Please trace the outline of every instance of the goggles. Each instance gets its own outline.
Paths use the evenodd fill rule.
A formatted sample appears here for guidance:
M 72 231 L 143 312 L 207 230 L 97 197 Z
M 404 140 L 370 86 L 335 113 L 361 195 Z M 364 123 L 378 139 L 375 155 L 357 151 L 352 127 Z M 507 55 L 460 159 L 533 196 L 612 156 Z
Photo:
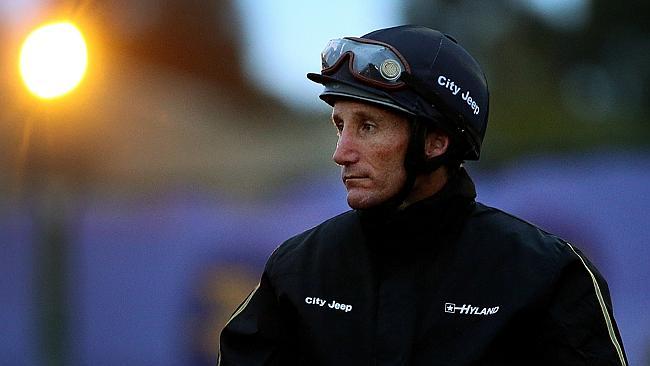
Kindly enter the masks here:
M 350 73 L 357 79 L 374 86 L 391 89 L 401 87 L 406 84 L 400 79 L 403 73 L 409 73 L 410 69 L 406 61 L 394 47 L 384 43 L 363 38 L 348 37 L 339 39 L 330 40 L 321 54 L 322 67 L 321 74 L 326 75 L 333 74 L 347 58 Z

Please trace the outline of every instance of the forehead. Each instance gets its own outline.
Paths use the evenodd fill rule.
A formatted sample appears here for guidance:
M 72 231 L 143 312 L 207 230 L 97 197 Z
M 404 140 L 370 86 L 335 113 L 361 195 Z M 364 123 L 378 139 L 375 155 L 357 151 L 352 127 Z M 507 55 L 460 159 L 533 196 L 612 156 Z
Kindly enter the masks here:
M 407 123 L 408 120 L 406 116 L 398 112 L 382 106 L 366 102 L 358 101 L 350 99 L 339 99 L 334 104 L 332 112 L 332 119 L 349 118 L 368 118 Z

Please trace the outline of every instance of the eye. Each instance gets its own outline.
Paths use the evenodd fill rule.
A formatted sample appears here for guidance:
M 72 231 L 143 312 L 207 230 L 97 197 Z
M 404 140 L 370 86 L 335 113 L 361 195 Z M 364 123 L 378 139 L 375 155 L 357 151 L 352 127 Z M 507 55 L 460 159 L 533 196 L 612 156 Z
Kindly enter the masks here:
M 344 126 L 342 122 L 336 122 L 334 123 L 336 130 L 337 128 L 337 133 L 341 134 L 340 133 L 344 130 L 343 129 Z
M 363 123 L 361 127 L 362 131 L 367 132 L 371 132 L 375 130 L 376 129 L 376 125 L 373 122 L 367 121 Z

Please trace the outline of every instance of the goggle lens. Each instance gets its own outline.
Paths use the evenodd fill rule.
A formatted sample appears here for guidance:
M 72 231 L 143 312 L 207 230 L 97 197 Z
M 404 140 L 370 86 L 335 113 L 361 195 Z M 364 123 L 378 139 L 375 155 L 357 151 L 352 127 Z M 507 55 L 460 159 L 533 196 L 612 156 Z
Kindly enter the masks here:
M 355 38 L 343 38 L 339 39 L 330 40 L 321 54 L 322 66 L 322 73 L 325 74 L 333 73 L 340 65 L 340 64 L 347 55 L 350 72 L 356 77 L 373 84 L 377 84 L 387 87 L 398 87 L 405 84 L 399 80 L 402 73 L 408 71 L 408 67 L 406 63 L 396 50 L 391 49 L 391 47 L 378 42 Z

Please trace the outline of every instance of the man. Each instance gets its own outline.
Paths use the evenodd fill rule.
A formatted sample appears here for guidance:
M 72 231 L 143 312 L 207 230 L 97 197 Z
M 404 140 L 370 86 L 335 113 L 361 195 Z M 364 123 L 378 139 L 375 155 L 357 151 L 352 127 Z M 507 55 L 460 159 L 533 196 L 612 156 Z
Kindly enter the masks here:
M 333 159 L 341 167 L 350 210 L 284 242 L 270 257 L 259 285 L 237 309 L 221 334 L 220 365 L 626 365 L 626 358 L 613 315 L 606 282 L 588 260 L 571 244 L 511 215 L 476 202 L 474 185 L 461 164 L 465 160 L 478 160 L 488 117 L 488 91 L 485 77 L 476 61 L 450 37 L 425 27 L 403 26 L 375 31 L 360 38 L 347 38 L 330 41 L 322 54 L 322 73 L 307 76 L 326 87 L 320 97 L 333 107 L 332 119 L 339 136 Z

